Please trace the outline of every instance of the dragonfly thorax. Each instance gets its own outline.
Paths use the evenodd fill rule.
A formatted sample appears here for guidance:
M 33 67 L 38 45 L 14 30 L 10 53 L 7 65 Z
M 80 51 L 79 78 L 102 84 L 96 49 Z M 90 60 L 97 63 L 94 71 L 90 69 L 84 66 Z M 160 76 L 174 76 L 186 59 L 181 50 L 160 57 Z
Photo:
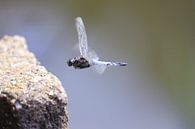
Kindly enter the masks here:
M 89 61 L 84 58 L 85 57 L 79 56 L 81 57 L 75 57 L 71 59 L 69 59 L 67 63 L 69 65 L 67 66 L 72 66 L 77 69 L 80 69 L 90 67 Z

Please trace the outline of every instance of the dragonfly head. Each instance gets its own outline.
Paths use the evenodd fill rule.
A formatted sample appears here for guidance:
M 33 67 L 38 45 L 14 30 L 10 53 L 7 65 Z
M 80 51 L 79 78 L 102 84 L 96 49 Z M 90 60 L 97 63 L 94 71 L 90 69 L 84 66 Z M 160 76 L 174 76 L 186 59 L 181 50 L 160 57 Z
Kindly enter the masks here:
M 68 67 L 69 66 L 72 66 L 74 62 L 73 59 L 69 59 L 67 62 Z

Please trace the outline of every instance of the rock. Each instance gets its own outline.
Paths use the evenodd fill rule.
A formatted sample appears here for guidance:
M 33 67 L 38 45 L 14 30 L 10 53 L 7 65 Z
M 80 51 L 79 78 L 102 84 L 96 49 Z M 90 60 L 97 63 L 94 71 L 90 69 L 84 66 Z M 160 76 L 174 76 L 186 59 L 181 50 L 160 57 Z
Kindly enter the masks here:
M 60 82 L 57 77 L 48 72 L 36 59 L 33 53 L 29 52 L 27 48 L 26 42 L 24 38 L 19 36 L 4 36 L 0 41 L 0 129 L 67 129 L 68 124 L 67 105 L 67 95 Z

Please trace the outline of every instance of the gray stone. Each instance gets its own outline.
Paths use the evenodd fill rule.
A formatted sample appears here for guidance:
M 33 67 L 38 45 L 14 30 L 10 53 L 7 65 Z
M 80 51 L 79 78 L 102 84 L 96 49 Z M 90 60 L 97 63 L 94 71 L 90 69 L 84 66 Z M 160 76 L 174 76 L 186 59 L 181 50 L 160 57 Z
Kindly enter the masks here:
M 33 54 L 27 48 L 26 42 L 24 38 L 19 36 L 4 36 L 0 41 L 0 129 L 67 129 L 68 124 L 67 103 L 67 95 L 60 82 L 57 77 L 48 72 L 43 66 L 42 67 Z

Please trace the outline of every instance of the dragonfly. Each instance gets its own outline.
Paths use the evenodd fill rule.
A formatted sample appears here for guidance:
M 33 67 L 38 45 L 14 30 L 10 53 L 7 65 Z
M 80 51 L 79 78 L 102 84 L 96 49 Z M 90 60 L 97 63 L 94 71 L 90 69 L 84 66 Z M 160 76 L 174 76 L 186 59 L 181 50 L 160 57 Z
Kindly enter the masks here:
M 81 17 L 77 17 L 75 20 L 75 23 L 78 35 L 79 47 L 80 55 L 76 57 L 72 58 L 67 61 L 67 65 L 71 67 L 71 66 L 75 68 L 76 69 L 81 69 L 88 68 L 92 66 L 94 66 L 96 70 L 99 74 L 102 74 L 105 70 L 107 67 L 112 66 L 127 66 L 127 63 L 121 62 L 115 62 L 101 61 L 98 56 L 94 50 L 89 50 L 88 45 L 87 36 L 85 28 L 85 26 Z

